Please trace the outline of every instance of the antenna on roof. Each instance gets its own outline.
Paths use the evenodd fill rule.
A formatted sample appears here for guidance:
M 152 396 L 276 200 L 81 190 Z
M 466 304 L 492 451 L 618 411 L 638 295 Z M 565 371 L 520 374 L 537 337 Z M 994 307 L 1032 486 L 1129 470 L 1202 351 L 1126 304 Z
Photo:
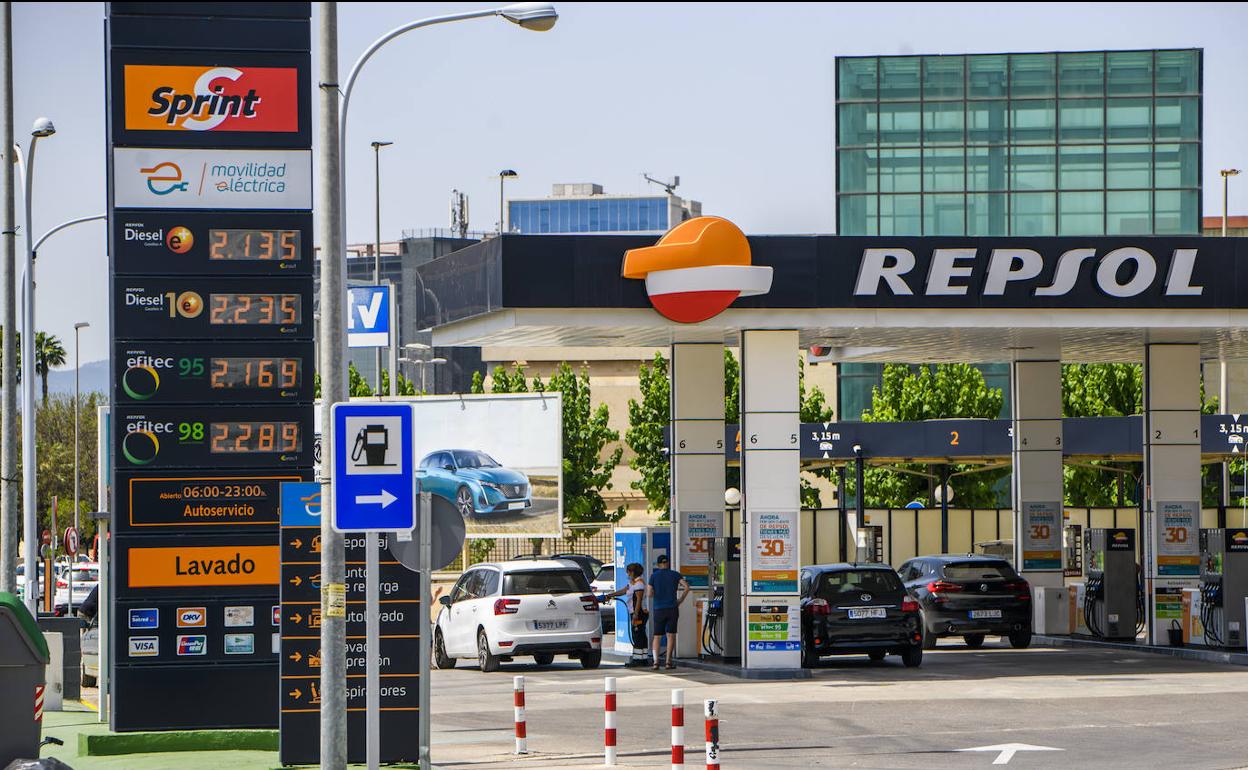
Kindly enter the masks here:
M 668 196 L 674 194 L 674 190 L 680 185 L 680 175 L 675 175 L 672 181 L 668 182 L 649 176 L 647 172 L 642 172 L 643 178 L 648 182 L 663 187 Z

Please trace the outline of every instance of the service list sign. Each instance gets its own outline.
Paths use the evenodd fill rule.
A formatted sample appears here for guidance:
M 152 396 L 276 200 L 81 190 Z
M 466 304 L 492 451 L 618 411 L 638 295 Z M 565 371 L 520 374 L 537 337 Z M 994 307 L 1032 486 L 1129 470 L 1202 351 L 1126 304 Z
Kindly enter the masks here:
M 281 703 L 280 486 L 312 477 L 312 216 L 310 4 L 109 3 L 107 15 L 108 168 L 112 352 L 112 560 L 113 730 L 277 728 Z

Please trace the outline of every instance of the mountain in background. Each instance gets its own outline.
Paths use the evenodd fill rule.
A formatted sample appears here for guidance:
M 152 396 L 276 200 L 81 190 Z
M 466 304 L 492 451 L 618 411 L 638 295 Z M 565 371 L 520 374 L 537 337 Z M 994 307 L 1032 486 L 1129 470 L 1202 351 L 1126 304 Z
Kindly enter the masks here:
M 81 364 L 79 385 L 80 392 L 84 394 L 92 392 L 107 393 L 110 383 L 109 362 L 104 360 Z M 74 390 L 74 368 L 52 369 L 49 378 L 49 393 L 54 394 L 63 394 L 72 395 Z M 37 395 L 40 384 L 36 382 Z

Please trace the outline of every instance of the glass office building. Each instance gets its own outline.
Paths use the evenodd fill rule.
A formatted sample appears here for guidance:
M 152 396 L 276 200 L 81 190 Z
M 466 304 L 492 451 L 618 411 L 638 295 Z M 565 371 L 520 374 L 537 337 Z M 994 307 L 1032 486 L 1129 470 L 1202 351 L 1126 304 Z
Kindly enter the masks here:
M 1006 235 L 1199 234 L 1201 221 L 1201 117 L 1202 51 L 1190 49 L 1061 53 L 875 57 L 841 57 L 836 60 L 838 233 L 848 235 Z
M 847 235 L 1051 236 L 1055 235 L 1198 234 L 1201 228 L 1201 118 L 1202 52 L 1198 49 L 1172 50 L 836 58 L 837 233 Z M 882 364 L 844 363 L 838 366 L 838 412 L 841 419 L 856 420 L 870 407 L 872 388 L 881 383 Z M 988 385 L 1004 390 L 1003 418 L 1009 415 L 1009 364 L 978 363 Z
M 701 203 L 670 194 L 630 196 L 604 194 L 601 184 L 586 183 L 582 184 L 554 184 L 551 197 L 536 199 L 513 199 L 508 202 L 508 232 L 522 234 L 573 234 L 600 233 L 661 234 L 684 220 L 701 215 Z

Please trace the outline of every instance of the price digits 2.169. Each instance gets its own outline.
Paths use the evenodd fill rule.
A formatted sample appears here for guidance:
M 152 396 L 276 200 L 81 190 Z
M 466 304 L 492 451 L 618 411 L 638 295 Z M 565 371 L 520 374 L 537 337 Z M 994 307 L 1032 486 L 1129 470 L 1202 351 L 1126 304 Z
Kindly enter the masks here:
M 208 375 L 210 387 L 214 389 L 267 389 L 271 388 L 286 389 L 299 387 L 302 381 L 301 359 L 295 358 L 257 357 L 216 357 L 207 359 L 186 357 L 179 359 L 179 376 L 189 379 L 197 379 Z

